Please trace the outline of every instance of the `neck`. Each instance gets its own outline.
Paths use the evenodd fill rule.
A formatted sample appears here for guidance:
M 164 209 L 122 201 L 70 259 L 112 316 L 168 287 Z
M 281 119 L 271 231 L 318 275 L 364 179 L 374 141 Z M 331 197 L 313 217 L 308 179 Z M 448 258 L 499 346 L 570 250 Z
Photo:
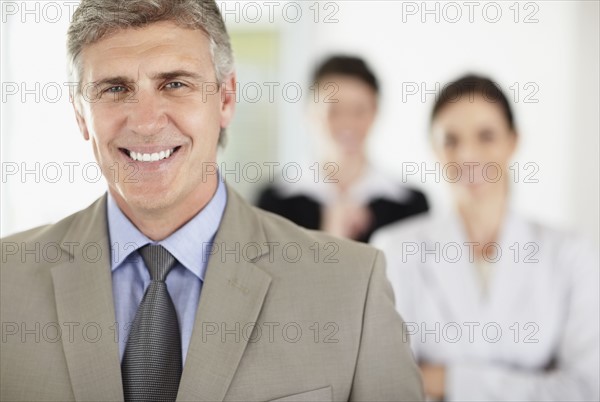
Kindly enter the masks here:
M 346 192 L 351 185 L 357 180 L 359 179 L 367 165 L 367 159 L 363 151 L 351 154 L 337 154 L 330 158 L 323 164 L 332 162 L 337 165 L 335 174 L 330 177 L 337 180 L 337 188 L 342 193 Z M 331 174 L 334 170 L 330 168 L 326 170 L 325 174 Z
M 460 215 L 465 225 L 465 228 L 470 241 L 477 242 L 483 245 L 487 243 L 496 241 L 502 224 L 507 207 L 508 201 L 508 192 L 505 184 L 495 186 L 491 189 L 487 193 L 477 197 L 473 196 L 468 196 L 458 200 L 457 207 Z
M 218 183 L 216 178 L 199 186 L 199 190 L 192 193 L 184 199 L 171 205 L 157 208 L 145 208 L 134 205 L 128 204 L 123 197 L 111 189 L 109 190 L 114 198 L 118 206 L 128 219 L 146 236 L 153 241 L 160 241 L 168 237 L 188 222 L 206 206 L 215 194 Z

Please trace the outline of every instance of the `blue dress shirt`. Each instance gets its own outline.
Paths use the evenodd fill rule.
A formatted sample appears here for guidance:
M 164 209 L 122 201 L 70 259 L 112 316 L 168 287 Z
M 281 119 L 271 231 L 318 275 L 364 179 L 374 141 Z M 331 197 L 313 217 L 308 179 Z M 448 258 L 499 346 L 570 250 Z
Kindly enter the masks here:
M 220 178 L 216 192 L 207 205 L 195 216 L 178 230 L 162 241 L 154 242 L 141 233 L 123 213 L 109 192 L 107 207 L 107 211 L 111 251 L 111 266 L 113 293 L 120 357 L 122 361 L 130 328 L 133 323 L 138 307 L 151 280 L 149 273 L 137 249 L 148 244 L 159 244 L 166 248 L 178 261 L 166 277 L 166 285 L 175 307 L 180 328 L 182 351 L 182 361 L 184 365 L 192 332 L 211 246 L 221 221 L 226 203 L 226 189 Z

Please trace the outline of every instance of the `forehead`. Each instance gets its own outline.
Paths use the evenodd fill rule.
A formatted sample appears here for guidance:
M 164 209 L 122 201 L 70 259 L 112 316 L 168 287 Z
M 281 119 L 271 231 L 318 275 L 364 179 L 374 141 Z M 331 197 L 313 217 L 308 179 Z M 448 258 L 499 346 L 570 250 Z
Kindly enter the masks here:
M 374 92 L 370 86 L 365 82 L 357 77 L 343 74 L 330 74 L 323 76 L 320 80 L 320 85 L 326 85 L 330 83 L 333 83 L 342 87 L 357 90 L 357 89 L 368 90 Z
M 203 30 L 182 28 L 170 20 L 150 24 L 141 28 L 133 28 L 121 29 L 110 34 L 96 42 L 84 47 L 81 54 L 81 60 L 84 78 L 97 79 L 99 75 L 110 74 L 126 75 L 132 71 L 141 71 L 145 69 L 172 69 L 189 68 L 206 73 L 207 69 L 212 70 L 212 60 L 208 35 Z
M 505 124 L 505 118 L 503 113 L 501 104 L 497 101 L 485 97 L 481 95 L 474 95 L 464 94 L 460 98 L 445 105 L 439 111 L 434 123 L 437 125 L 450 125 L 454 127 L 465 127 L 480 126 L 484 124 Z
M 349 101 L 372 102 L 376 96 L 375 91 L 366 83 L 360 79 L 352 76 L 337 74 L 325 75 L 320 81 L 319 84 L 322 89 L 321 92 L 329 98 L 337 100 L 342 103 Z

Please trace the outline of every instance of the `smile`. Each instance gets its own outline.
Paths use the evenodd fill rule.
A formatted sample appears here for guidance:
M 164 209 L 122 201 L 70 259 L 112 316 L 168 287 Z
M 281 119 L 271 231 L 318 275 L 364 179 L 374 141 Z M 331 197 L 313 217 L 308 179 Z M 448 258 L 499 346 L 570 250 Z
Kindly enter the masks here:
M 125 153 L 128 157 L 135 161 L 144 162 L 154 162 L 167 159 L 169 158 L 181 148 L 181 146 L 176 146 L 176 147 L 158 151 L 151 153 L 145 153 L 133 151 L 125 148 L 120 148 L 121 152 Z

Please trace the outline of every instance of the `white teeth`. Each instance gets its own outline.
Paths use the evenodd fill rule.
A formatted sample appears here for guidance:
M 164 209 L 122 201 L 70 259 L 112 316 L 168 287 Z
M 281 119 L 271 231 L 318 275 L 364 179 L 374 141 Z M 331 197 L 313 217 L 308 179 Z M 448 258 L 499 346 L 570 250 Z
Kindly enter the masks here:
M 168 158 L 174 153 L 174 148 L 170 149 L 156 153 L 149 154 L 147 153 L 140 153 L 132 151 L 129 151 L 130 158 L 136 161 L 153 162 Z

